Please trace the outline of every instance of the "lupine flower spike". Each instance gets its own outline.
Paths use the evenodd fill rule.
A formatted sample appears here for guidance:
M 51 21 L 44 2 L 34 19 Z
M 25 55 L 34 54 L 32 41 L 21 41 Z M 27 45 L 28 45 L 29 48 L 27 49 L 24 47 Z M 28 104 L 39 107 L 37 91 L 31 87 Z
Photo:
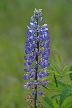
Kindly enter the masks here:
M 42 91 L 42 86 L 46 86 L 48 82 L 44 77 L 49 75 L 49 72 L 47 72 L 47 67 L 50 65 L 48 61 L 50 53 L 50 49 L 49 46 L 50 42 L 50 38 L 47 26 L 47 24 L 45 24 L 41 26 L 39 26 L 39 23 L 43 22 L 42 13 L 42 9 L 37 10 L 37 9 L 34 10 L 34 14 L 31 18 L 30 20 L 30 24 L 31 25 L 27 26 L 27 31 L 26 36 L 27 42 L 25 44 L 25 50 L 26 56 L 24 56 L 24 58 L 26 61 L 24 64 L 24 66 L 28 67 L 23 70 L 27 73 L 25 74 L 24 74 L 23 78 L 25 79 L 23 80 L 28 80 L 28 82 L 24 85 L 23 86 L 25 89 L 30 90 L 31 88 L 32 92 L 31 94 L 28 94 L 27 101 L 30 101 L 31 105 L 34 105 L 33 108 L 38 108 L 36 107 L 41 106 L 41 108 L 43 108 L 43 107 L 42 103 L 38 100 L 38 96 L 37 96 L 38 94 L 42 96 L 44 96 L 44 93 Z M 28 106 L 27 108 L 32 108 L 32 106 Z

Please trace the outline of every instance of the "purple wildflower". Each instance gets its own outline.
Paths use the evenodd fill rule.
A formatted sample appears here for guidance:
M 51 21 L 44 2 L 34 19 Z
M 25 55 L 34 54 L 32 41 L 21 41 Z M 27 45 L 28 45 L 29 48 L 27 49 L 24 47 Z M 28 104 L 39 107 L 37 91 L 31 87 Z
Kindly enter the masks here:
M 30 26 L 27 26 L 28 33 L 27 31 L 26 36 L 27 42 L 25 44 L 25 50 L 26 56 L 24 56 L 24 58 L 26 61 L 24 64 L 24 66 L 28 67 L 23 70 L 27 73 L 25 74 L 24 74 L 23 78 L 25 79 L 23 80 L 28 80 L 29 82 L 23 86 L 24 88 L 30 90 L 28 89 L 32 89 L 34 91 L 31 93 L 31 97 L 32 96 L 34 100 L 34 104 L 35 108 L 37 108 L 37 104 L 36 102 L 37 98 L 37 94 L 41 95 L 42 97 L 43 93 L 41 90 L 41 86 L 46 86 L 48 82 L 48 81 L 44 79 L 44 77 L 49 75 L 50 74 L 46 71 L 48 66 L 50 65 L 48 61 L 49 60 L 50 50 L 49 46 L 50 44 L 50 39 L 49 32 L 47 26 L 47 24 L 45 24 L 41 26 L 39 26 L 39 23 L 43 22 L 42 13 L 42 9 L 36 10 L 38 9 L 35 9 L 34 14 L 31 18 L 30 21 Z M 43 70 L 39 70 L 38 67 L 41 67 L 42 69 Z M 41 58 L 38 56 L 41 55 Z

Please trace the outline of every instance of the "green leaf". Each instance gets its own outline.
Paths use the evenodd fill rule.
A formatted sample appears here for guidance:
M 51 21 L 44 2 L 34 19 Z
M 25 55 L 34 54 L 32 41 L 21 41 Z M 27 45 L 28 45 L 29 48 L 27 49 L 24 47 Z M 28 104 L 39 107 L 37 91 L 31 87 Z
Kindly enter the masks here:
M 56 92 L 57 91 L 61 91 L 62 90 L 62 86 L 61 88 L 59 85 L 57 89 L 56 85 L 54 81 L 53 82 L 49 82 L 49 84 L 47 85 L 52 86 L 53 89 L 50 89 L 50 91 L 55 91 Z M 64 87 L 64 86 L 63 85 L 63 87 Z
M 67 65 L 63 67 L 62 72 L 64 74 L 66 70 L 69 66 L 70 65 Z
M 55 98 L 61 95 L 62 94 L 56 94 L 51 97 L 51 98 Z
M 61 87 L 66 87 L 66 86 L 63 82 L 59 81 L 57 81 L 59 85 L 63 86 Z
M 69 71 L 64 74 L 66 75 L 72 73 L 72 71 Z
M 72 79 L 72 73 L 69 74 L 71 81 Z M 72 71 L 72 66 L 71 66 L 69 71 Z
M 48 71 L 50 74 L 54 74 L 54 73 L 58 76 L 60 76 L 60 73 L 56 73 L 56 72 L 52 70 L 48 70 Z
M 65 87 L 64 87 L 61 93 L 60 98 L 60 104 L 59 108 L 61 108 L 62 105 L 65 99 L 70 95 L 68 89 Z
M 47 104 L 51 106 L 53 108 L 54 108 L 53 105 L 53 104 L 49 98 L 47 97 L 43 97 L 43 98 Z
M 70 96 L 66 98 L 62 106 L 64 107 L 62 108 L 67 108 L 72 105 L 72 96 Z
M 45 78 L 50 81 L 51 80 L 52 82 L 53 78 L 53 75 L 48 75 L 50 76 L 46 76 Z
M 48 70 L 49 73 L 52 74 L 55 72 L 52 70 Z
M 52 64 L 49 65 L 54 69 L 55 73 L 56 73 L 60 74 L 56 67 Z
M 55 86 L 55 83 L 53 82 L 49 82 L 49 85 Z
M 57 92 L 55 93 L 60 92 L 61 92 L 62 89 L 52 89 L 49 91 L 53 92 Z
M 58 108 L 59 105 L 57 104 L 56 100 L 53 100 L 53 104 L 54 108 Z

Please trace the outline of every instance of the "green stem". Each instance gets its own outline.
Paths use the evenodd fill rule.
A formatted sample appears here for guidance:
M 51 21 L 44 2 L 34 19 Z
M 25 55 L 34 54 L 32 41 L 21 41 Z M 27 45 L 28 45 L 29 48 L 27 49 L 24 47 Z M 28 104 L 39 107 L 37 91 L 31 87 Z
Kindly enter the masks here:
M 57 78 L 56 80 L 56 76 L 53 72 L 55 81 L 56 84 L 56 87 L 58 87 Z

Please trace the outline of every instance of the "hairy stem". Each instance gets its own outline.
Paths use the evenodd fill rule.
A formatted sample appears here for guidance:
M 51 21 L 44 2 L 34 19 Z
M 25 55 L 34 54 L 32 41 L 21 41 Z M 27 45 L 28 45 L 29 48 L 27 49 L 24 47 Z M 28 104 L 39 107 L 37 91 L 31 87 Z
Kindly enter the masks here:
M 34 104 L 35 108 L 37 108 L 36 102 L 37 98 L 37 85 L 35 88 L 36 93 L 35 96 Z M 36 69 L 35 79 L 37 82 L 37 79 L 38 67 Z M 38 65 L 38 55 L 36 55 L 36 62 Z M 39 42 L 37 42 L 37 48 L 39 52 Z M 37 26 L 38 24 L 38 18 L 37 20 Z M 38 33 L 37 31 L 37 35 L 38 37 Z

